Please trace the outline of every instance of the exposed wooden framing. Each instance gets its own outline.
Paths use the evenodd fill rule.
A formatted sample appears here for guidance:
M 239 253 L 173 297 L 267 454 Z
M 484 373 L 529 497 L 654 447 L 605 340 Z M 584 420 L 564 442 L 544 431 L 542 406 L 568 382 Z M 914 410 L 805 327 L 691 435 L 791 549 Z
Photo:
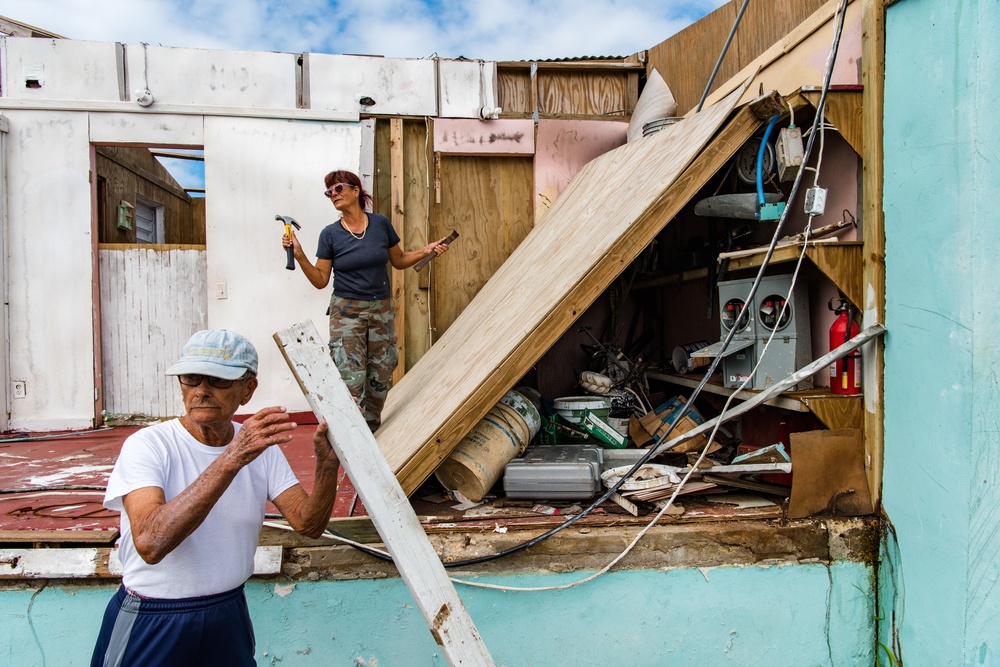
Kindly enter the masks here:
M 864 243 L 863 281 L 864 303 L 859 305 L 863 310 L 864 325 L 885 322 L 885 247 L 883 202 L 883 129 L 885 30 L 885 9 L 882 0 L 863 0 L 862 41 L 863 125 L 864 147 L 862 185 L 862 236 Z M 865 401 L 864 428 L 865 462 L 873 504 L 877 507 L 880 501 L 883 458 L 883 402 L 884 342 L 880 338 L 864 349 L 863 377 Z
M 609 152 L 585 166 L 547 214 L 463 312 L 449 330 L 390 393 L 377 436 L 383 452 L 407 493 L 412 493 L 471 428 L 544 353 L 730 157 L 762 124 L 749 109 L 741 110 L 706 149 L 704 145 L 729 114 L 739 90 L 732 98 L 664 131 Z M 614 198 L 592 196 L 596 190 L 617 192 Z
M 117 557 L 117 549 L 109 547 L 76 547 L 61 548 L 0 549 L 0 579 L 67 579 L 120 577 L 122 571 L 120 562 Z M 254 576 L 275 575 L 281 572 L 282 546 L 257 546 L 254 557 Z M 75 531 L 31 531 L 33 535 L 47 532 L 63 534 L 58 541 L 72 542 L 64 536 Z
M 394 228 L 402 240 L 406 238 L 404 198 L 404 181 L 403 166 L 404 162 L 403 143 L 403 122 L 401 118 L 395 117 L 390 119 L 390 181 L 391 221 Z M 406 324 L 405 271 L 391 268 L 391 292 L 395 307 L 395 324 L 397 333 L 399 360 L 393 374 L 393 383 L 398 382 L 406 372 Z
M 825 117 L 836 126 L 839 133 L 848 143 L 859 156 L 864 156 L 864 142 L 862 102 L 862 91 L 838 91 L 830 90 L 825 103 Z M 821 94 L 821 90 L 805 90 L 801 92 L 814 107 L 818 104 Z
M 326 344 L 310 320 L 275 333 L 274 337 L 315 414 L 331 425 L 327 436 L 354 485 L 427 624 L 449 665 L 494 665 L 493 661 L 402 489 L 379 451 L 378 446 L 327 351 Z

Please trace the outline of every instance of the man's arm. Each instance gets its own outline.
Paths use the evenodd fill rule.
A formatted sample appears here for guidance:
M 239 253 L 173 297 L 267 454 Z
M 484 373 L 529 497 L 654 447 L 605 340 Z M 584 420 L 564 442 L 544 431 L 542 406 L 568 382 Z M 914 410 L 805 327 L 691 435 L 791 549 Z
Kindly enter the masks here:
M 121 499 L 131 525 L 133 542 L 139 554 L 147 564 L 157 564 L 199 527 L 240 470 L 254 460 L 268 447 L 291 440 L 291 436 L 284 433 L 295 428 L 283 408 L 273 407 L 261 410 L 246 421 L 226 450 L 190 485 L 168 503 L 160 487 L 144 487 L 130 492 Z
M 316 458 L 315 480 L 312 493 L 308 495 L 301 485 L 297 484 L 284 491 L 274 500 L 274 504 L 296 532 L 314 538 L 319 537 L 327 527 L 336 495 L 339 461 L 327 438 L 328 423 L 323 419 L 312 436 Z

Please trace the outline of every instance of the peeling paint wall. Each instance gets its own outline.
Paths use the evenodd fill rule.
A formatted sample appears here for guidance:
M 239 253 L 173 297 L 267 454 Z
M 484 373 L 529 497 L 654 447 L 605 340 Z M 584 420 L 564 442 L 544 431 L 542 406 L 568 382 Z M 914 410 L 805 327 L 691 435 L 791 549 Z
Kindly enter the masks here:
M 666 664 L 755 666 L 792 665 L 836 665 L 840 667 L 867 667 L 873 664 L 874 609 L 870 591 L 871 568 L 857 562 L 837 562 L 832 565 L 811 564 L 780 567 L 717 568 L 612 572 L 584 585 L 560 591 L 514 592 L 459 586 L 458 591 L 498 667 L 622 664 L 638 667 L 659 667 Z M 402 580 L 391 578 L 382 580 L 330 581 L 289 583 L 252 581 L 246 588 L 256 635 L 257 665 L 344 665 L 438 667 L 446 664 Z M 51 586 L 0 591 L 0 663 L 29 667 L 46 664 L 67 667 L 88 664 L 103 611 L 114 589 L 110 586 Z M 582 573 L 486 577 L 483 581 L 521 587 L 555 586 L 581 579 Z
M 993 0 L 942 3 L 931 0 L 901 0 L 887 7 L 884 129 L 885 174 L 884 193 L 886 253 L 885 430 L 883 504 L 893 527 L 881 568 L 881 641 L 895 650 L 898 658 L 924 665 L 987 665 L 1000 663 L 1000 590 L 1000 534 L 997 516 L 1000 462 L 1000 382 L 998 378 L 1000 295 L 996 268 L 1000 245 L 997 222 L 1000 83 L 1000 5 Z

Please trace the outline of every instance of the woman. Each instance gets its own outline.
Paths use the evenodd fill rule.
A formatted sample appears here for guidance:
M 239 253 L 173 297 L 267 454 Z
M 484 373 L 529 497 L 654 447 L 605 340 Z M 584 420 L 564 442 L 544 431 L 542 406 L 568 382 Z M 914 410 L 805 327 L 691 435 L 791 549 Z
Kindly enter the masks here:
M 357 175 L 346 170 L 337 170 L 325 175 L 325 195 L 341 215 L 340 219 L 324 228 L 320 233 L 316 264 L 310 262 L 296 237 L 283 236 L 283 248 L 292 247 L 295 259 L 310 283 L 318 289 L 324 289 L 334 275 L 334 284 L 328 314 L 330 318 L 330 351 L 333 359 L 372 432 L 381 424 L 381 413 L 398 359 L 397 340 L 386 262 L 398 269 L 406 269 L 432 253 L 441 254 L 449 247 L 441 239 L 415 251 L 406 252 L 401 249 L 399 237 L 386 216 L 364 211 L 372 201 Z

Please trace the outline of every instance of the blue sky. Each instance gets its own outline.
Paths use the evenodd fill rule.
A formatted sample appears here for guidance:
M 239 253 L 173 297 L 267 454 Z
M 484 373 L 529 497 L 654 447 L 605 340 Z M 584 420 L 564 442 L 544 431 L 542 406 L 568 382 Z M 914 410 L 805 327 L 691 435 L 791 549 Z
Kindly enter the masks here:
M 4 0 L 0 5 L 0 14 L 73 39 L 160 44 L 167 46 L 267 51 L 368 54 L 392 57 L 461 56 L 491 60 L 523 60 L 600 55 L 628 55 L 652 47 L 722 5 L 728 0 L 371 0 L 360 2 L 321 0 L 53 0 Z
M 388 57 L 421 58 L 433 55 L 491 60 L 526 60 L 589 56 L 626 56 L 652 47 L 731 0 L 370 0 L 350 2 L 331 0 L 76 0 L 2 0 L 0 14 L 71 39 L 234 50 L 382 55 Z M 203 187 L 201 163 L 184 160 L 161 160 L 183 186 Z

